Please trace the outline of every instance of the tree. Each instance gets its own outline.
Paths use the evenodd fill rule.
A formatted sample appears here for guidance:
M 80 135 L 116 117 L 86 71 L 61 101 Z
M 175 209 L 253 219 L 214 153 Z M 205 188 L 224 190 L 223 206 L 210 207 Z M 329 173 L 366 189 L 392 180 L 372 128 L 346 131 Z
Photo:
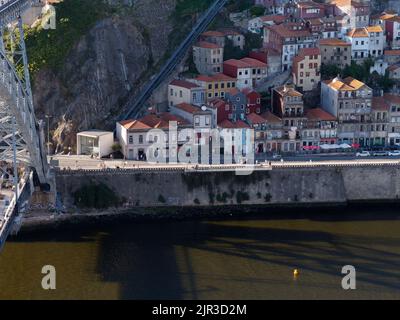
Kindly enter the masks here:
M 321 67 L 321 79 L 324 80 L 328 80 L 336 77 L 336 76 L 341 74 L 342 72 L 341 68 L 338 65 L 334 64 L 322 64 Z
M 370 76 L 370 69 L 374 64 L 374 63 L 373 59 L 369 58 L 365 60 L 364 60 L 362 64 L 357 64 L 356 62 L 352 61 L 350 66 L 346 66 L 343 70 L 342 74 L 344 78 L 349 76 L 356 79 L 364 82 L 367 83 Z
M 228 2 L 229 9 L 233 12 L 237 12 L 247 10 L 251 8 L 254 4 L 254 0 L 230 0 L 229 4 Z
M 250 12 L 251 16 L 256 17 L 258 17 L 264 15 L 265 11 L 265 8 L 262 6 L 257 5 L 255 6 L 254 6 L 250 8 Z
M 233 42 L 232 40 L 227 38 L 225 43 L 224 54 L 224 59 L 225 61 L 231 59 L 242 59 L 245 55 L 243 50 L 242 50 L 238 47 L 234 46 Z
M 121 145 L 119 143 L 115 143 L 112 145 L 112 149 L 114 153 L 121 151 L 122 149 Z
M 263 40 L 259 34 L 248 32 L 245 36 L 245 41 L 246 41 L 244 49 L 245 56 L 247 56 L 251 50 L 252 51 L 254 49 L 258 49 L 262 47 L 263 44 Z

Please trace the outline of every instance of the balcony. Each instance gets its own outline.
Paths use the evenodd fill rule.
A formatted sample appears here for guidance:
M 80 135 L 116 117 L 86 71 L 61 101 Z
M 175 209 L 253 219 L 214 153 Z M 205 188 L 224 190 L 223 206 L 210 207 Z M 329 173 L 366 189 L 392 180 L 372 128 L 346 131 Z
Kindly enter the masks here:
M 304 115 L 304 113 L 302 112 L 285 112 L 283 116 L 284 117 L 303 117 Z

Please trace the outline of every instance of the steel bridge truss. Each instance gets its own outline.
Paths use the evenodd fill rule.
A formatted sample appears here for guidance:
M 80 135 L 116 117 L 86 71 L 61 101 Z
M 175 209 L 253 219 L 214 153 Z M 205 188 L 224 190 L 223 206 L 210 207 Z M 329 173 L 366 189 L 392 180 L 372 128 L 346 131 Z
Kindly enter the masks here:
M 26 49 L 24 38 L 24 31 L 21 17 L 21 13 L 30 5 L 37 2 L 25 0 L 10 1 L 0 8 L 0 161 L 11 161 L 15 152 L 19 162 L 24 163 L 28 166 L 35 168 L 41 183 L 46 183 L 48 176 L 48 167 L 44 145 L 43 122 L 37 122 L 35 117 Z

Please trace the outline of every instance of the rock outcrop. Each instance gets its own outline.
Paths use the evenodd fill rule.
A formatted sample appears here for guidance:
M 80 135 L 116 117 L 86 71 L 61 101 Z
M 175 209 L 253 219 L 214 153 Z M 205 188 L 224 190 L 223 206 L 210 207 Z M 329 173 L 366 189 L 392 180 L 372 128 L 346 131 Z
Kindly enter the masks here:
M 34 96 L 37 118 L 43 118 L 46 114 L 51 115 L 51 125 L 54 147 L 59 152 L 70 148 L 74 149 L 76 132 L 92 128 L 113 129 L 116 121 L 121 113 L 121 107 L 129 96 L 138 92 L 149 79 L 157 70 L 156 66 L 161 64 L 169 47 L 168 39 L 175 26 L 171 17 L 176 5 L 176 0 L 137 0 L 129 1 L 111 1 L 112 4 L 119 3 L 118 13 L 99 21 L 73 47 L 61 69 L 56 72 L 48 68 L 42 69 L 35 75 L 34 88 Z

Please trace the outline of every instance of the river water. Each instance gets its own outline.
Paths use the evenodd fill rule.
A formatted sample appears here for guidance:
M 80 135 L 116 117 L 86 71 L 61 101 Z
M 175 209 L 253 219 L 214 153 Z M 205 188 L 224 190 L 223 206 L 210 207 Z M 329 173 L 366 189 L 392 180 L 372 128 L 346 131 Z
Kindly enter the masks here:
M 388 209 L 371 208 L 362 210 L 346 209 L 327 214 L 322 211 L 311 214 L 267 215 L 226 220 L 157 222 L 135 222 L 48 231 L 37 234 L 21 234 L 8 242 L 0 256 L 0 299 L 243 299 L 400 299 L 400 212 L 398 208 Z M 341 286 L 341 270 L 343 265 L 353 265 L 356 269 L 357 290 L 344 291 Z M 43 265 L 53 265 L 56 269 L 56 290 L 46 291 L 41 288 L 41 270 Z M 295 268 L 301 273 L 295 278 L 293 274 Z

